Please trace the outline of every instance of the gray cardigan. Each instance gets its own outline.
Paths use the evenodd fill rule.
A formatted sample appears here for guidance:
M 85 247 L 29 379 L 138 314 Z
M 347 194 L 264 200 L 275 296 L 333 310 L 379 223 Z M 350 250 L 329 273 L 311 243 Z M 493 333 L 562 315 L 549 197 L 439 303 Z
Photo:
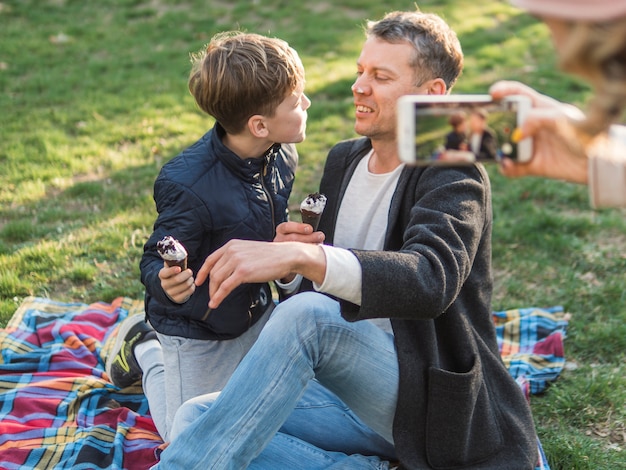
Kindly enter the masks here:
M 397 453 L 403 468 L 414 469 L 430 468 L 533 469 L 538 461 L 537 440 L 529 404 L 501 361 L 491 314 L 492 277 L 491 272 L 491 235 L 492 223 L 490 182 L 482 166 L 404 168 L 391 203 L 384 251 L 352 250 L 362 265 L 362 302 L 361 307 L 341 300 L 342 315 L 349 321 L 381 317 L 391 318 L 400 369 L 399 396 L 394 423 L 394 439 Z M 337 213 L 346 187 L 358 162 L 372 148 L 369 139 L 362 138 L 339 143 L 329 153 L 319 189 L 329 198 L 319 227 L 325 234 L 327 243 L 332 244 Z

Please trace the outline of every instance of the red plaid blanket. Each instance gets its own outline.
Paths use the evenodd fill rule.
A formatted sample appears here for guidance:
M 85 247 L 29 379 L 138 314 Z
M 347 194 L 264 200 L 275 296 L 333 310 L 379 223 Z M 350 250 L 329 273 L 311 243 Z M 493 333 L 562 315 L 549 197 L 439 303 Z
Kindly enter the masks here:
M 61 303 L 39 298 L 26 298 L 6 328 L 0 332 L 1 359 L 0 366 L 0 469 L 147 469 L 156 462 L 154 451 L 162 442 L 150 417 L 147 401 L 140 388 L 120 390 L 110 383 L 104 371 L 103 345 L 108 337 L 114 335 L 118 322 L 130 314 L 142 312 L 143 303 L 120 297 L 111 304 L 97 303 L 90 305 Z

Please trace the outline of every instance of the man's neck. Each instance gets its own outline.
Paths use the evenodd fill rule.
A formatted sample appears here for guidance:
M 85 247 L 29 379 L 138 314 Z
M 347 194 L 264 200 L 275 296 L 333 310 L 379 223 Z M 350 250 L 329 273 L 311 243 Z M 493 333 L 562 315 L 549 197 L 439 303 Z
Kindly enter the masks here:
M 372 141 L 372 145 L 374 152 L 369 162 L 368 169 L 370 173 L 379 174 L 383 174 L 391 172 L 397 168 L 401 163 L 398 154 L 397 143 L 394 139 L 393 141 Z

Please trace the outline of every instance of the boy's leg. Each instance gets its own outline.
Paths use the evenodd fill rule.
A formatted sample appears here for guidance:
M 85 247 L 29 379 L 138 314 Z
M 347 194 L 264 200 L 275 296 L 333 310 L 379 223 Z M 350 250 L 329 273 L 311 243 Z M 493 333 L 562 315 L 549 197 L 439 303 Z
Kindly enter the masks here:
M 392 427 L 398 388 L 398 364 L 392 337 L 369 322 L 348 323 L 340 317 L 338 303 L 321 294 L 305 293 L 296 296 L 282 303 L 276 310 L 258 340 L 213 405 L 179 435 L 173 436 L 173 441 L 161 456 L 164 468 L 245 468 L 265 448 L 293 410 L 311 378 L 316 376 L 320 382 L 335 393 L 373 429 L 388 441 L 392 442 Z
M 114 343 L 105 363 L 106 371 L 113 383 L 121 388 L 128 387 L 141 379 L 144 392 L 148 400 L 151 415 L 159 434 L 163 440 L 167 440 L 168 432 L 168 424 L 166 418 L 166 400 L 164 390 L 164 375 L 163 354 L 156 333 L 142 315 L 137 314 L 128 317 L 121 322 Z
M 165 393 L 165 378 L 162 348 L 157 341 L 151 341 L 138 344 L 135 348 L 135 355 L 139 364 L 143 371 L 142 378 L 142 387 L 148 401 L 151 416 L 159 434 L 164 441 L 168 441 L 169 437 L 169 430 L 167 418 L 167 405 Z
M 163 348 L 165 371 L 165 392 L 167 400 L 167 422 L 170 429 L 176 412 L 181 405 L 188 400 L 198 396 L 222 390 L 228 380 L 242 359 L 255 342 L 270 315 L 269 309 L 250 329 L 238 337 L 230 340 L 215 341 L 211 340 L 201 340 L 158 334 L 159 340 Z

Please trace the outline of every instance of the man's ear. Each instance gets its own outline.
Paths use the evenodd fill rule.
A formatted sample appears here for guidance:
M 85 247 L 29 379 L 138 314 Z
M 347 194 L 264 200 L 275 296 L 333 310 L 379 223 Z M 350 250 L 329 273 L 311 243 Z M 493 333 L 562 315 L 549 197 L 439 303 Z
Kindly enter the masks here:
M 248 119 L 247 124 L 249 132 L 256 138 L 267 138 L 269 133 L 264 116 L 260 115 L 253 115 Z
M 428 86 L 428 94 L 437 95 L 441 95 L 446 94 L 447 90 L 446 84 L 444 80 L 440 78 L 435 79 L 431 80 Z

